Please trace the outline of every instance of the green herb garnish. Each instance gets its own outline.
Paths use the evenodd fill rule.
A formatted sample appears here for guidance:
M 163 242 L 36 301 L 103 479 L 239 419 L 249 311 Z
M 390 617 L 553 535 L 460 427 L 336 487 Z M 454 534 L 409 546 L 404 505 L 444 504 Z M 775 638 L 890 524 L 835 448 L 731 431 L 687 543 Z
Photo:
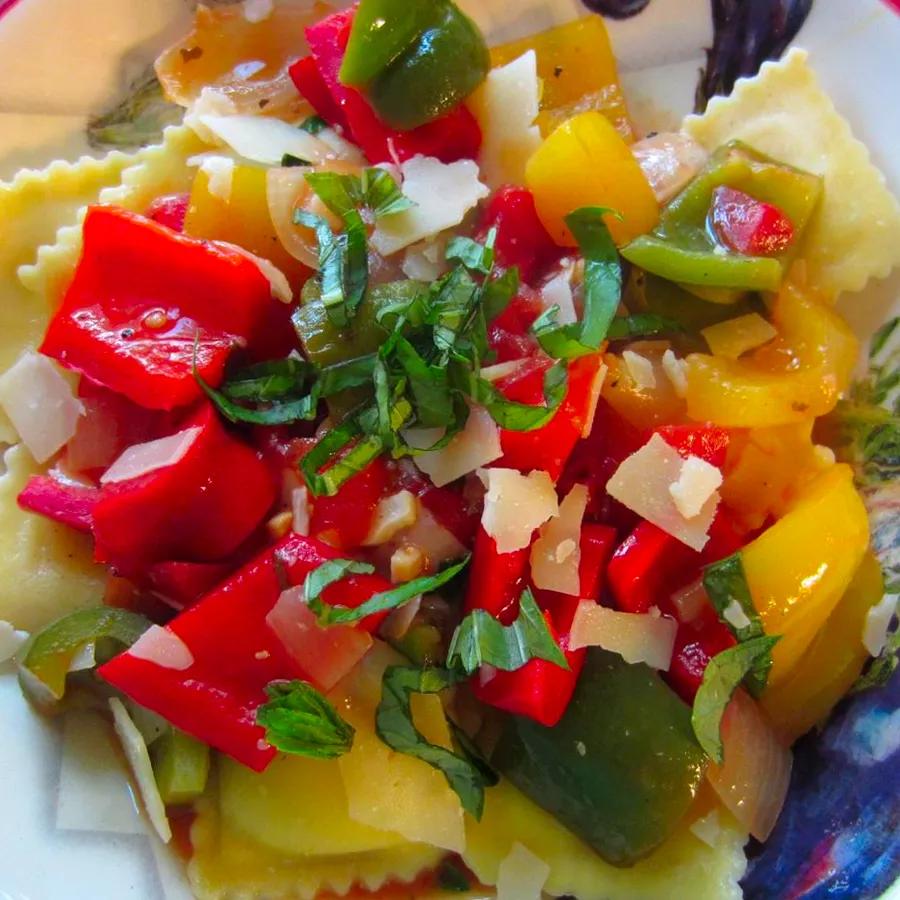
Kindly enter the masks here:
M 328 124 L 324 119 L 317 115 L 309 115 L 299 126 L 300 129 L 305 131 L 310 134 L 315 135 L 328 128 Z
M 282 157 L 280 164 L 282 168 L 293 167 L 309 166 L 311 165 L 310 161 L 301 158 L 295 155 L 286 152 Z

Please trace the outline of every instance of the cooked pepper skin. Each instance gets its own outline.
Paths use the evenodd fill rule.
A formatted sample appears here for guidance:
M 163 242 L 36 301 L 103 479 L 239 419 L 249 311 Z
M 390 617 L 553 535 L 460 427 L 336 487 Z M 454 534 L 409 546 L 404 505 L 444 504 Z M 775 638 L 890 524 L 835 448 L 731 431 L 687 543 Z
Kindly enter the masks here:
M 628 867 L 650 853 L 670 834 L 693 801 L 704 772 L 705 756 L 692 735 L 689 710 L 648 666 L 627 664 L 615 654 L 593 648 L 588 653 L 578 686 L 564 716 L 554 728 L 546 728 L 526 718 L 511 716 L 491 758 L 492 764 L 524 794 L 553 815 L 611 864 Z

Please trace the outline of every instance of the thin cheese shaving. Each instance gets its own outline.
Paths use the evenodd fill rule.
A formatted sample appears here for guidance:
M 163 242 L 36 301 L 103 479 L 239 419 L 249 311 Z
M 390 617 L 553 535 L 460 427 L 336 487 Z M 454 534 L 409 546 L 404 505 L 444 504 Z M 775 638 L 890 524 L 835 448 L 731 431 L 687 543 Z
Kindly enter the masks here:
M 657 384 L 653 364 L 649 359 L 631 350 L 625 350 L 622 354 L 623 361 L 638 391 L 655 389 Z
M 705 505 L 722 484 L 723 478 L 720 470 L 703 459 L 692 455 L 684 461 L 677 481 L 670 485 L 669 492 L 677 509 L 685 519 L 691 519 L 699 515 Z
M 530 560 L 532 581 L 536 587 L 574 596 L 580 596 L 579 566 L 581 557 L 579 543 L 582 522 L 589 497 L 587 487 L 576 483 L 560 504 L 558 513 L 541 527 L 539 536 L 532 545 Z
M 550 874 L 550 866 L 520 843 L 515 842 L 507 857 L 500 863 L 497 882 L 497 900 L 541 900 L 543 888 Z
M 554 485 L 546 471 L 536 470 L 524 475 L 517 470 L 504 468 L 480 469 L 479 476 L 487 488 L 481 522 L 487 534 L 493 538 L 500 553 L 509 553 L 529 546 L 534 531 L 559 512 L 559 507 Z
M 644 663 L 658 670 L 668 670 L 671 662 L 677 628 L 676 620 L 656 615 L 618 612 L 601 606 L 590 600 L 583 600 L 579 605 L 574 618 L 570 635 L 570 649 L 577 649 L 589 646 L 597 646 L 620 655 L 628 663 Z

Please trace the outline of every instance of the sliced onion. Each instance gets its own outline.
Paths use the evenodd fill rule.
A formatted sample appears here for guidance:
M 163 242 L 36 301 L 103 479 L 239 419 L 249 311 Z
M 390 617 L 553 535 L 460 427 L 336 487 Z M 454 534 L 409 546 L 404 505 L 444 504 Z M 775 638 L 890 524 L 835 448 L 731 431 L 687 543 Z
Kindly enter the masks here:
M 294 533 L 302 535 L 309 535 L 311 515 L 308 490 L 305 486 L 301 486 L 294 489 L 291 494 L 291 505 L 293 520 L 292 525 L 292 529 Z
M 697 551 L 701 551 L 708 541 L 708 531 L 714 517 L 718 503 L 718 494 L 714 492 L 697 515 L 687 520 L 676 506 L 669 489 L 680 477 L 684 462 L 680 454 L 655 433 L 646 444 L 622 462 L 607 484 L 607 491 L 612 497 L 688 546 Z
M 494 382 L 507 377 L 519 371 L 523 364 L 527 362 L 527 358 L 522 358 L 499 363 L 480 369 L 480 376 L 487 381 Z
M 165 437 L 126 448 L 123 452 L 102 475 L 100 479 L 101 484 L 111 484 L 133 479 L 175 464 L 181 460 L 191 448 L 202 430 L 196 426 Z
M 324 628 L 319 625 L 315 615 L 305 603 L 303 586 L 298 586 L 284 591 L 266 617 L 266 622 L 288 652 L 306 674 L 324 690 L 329 690 L 351 671 L 370 648 L 373 642 L 372 637 L 366 632 L 347 625 L 335 625 Z
M 579 544 L 582 522 L 589 497 L 587 488 L 580 484 L 575 484 L 559 506 L 558 515 L 547 521 L 541 528 L 539 536 L 532 545 L 530 559 L 532 581 L 536 587 L 578 597 L 580 590 L 579 566 L 581 557 Z
M 74 395 L 70 384 L 50 359 L 32 351 L 26 351 L 0 378 L 0 404 L 18 434 L 37 462 L 45 462 L 61 449 L 75 433 L 79 419 L 84 414 L 84 406 Z
M 722 726 L 724 753 L 724 762 L 721 766 L 711 763 L 707 771 L 707 778 L 724 804 L 742 825 L 759 841 L 765 841 L 771 834 L 784 803 L 789 785 L 792 765 L 792 752 L 783 743 L 759 706 L 743 690 L 737 690 L 724 714 Z
M 577 315 L 571 283 L 573 268 L 571 263 L 565 263 L 559 272 L 544 284 L 541 290 L 541 300 L 545 310 L 555 306 L 558 308 L 557 319 L 558 324 L 571 324 L 577 322 Z
M 127 652 L 132 657 L 149 661 L 162 668 L 183 671 L 191 667 L 194 662 L 193 654 L 181 638 L 168 628 L 156 625 L 152 625 L 130 648 Z
M 678 624 L 672 619 L 646 614 L 621 613 L 601 606 L 592 601 L 584 600 L 578 606 L 573 622 L 570 637 L 570 649 L 593 646 L 617 653 L 628 663 L 645 663 L 653 668 L 666 671 L 670 666 Z
M 484 407 L 473 406 L 463 429 L 442 449 L 421 454 L 413 458 L 419 469 L 429 476 L 436 486 L 442 487 L 471 472 L 494 461 L 502 456 L 499 427 Z M 443 430 L 411 428 L 404 432 L 405 439 L 415 448 L 424 448 L 432 445 L 442 436 Z
M 498 871 L 497 890 L 497 900 L 541 900 L 544 885 L 550 873 L 550 865 L 517 841 L 512 847 L 509 853 L 500 864 Z
M 24 643 L 28 638 L 28 633 L 15 629 L 13 625 L 6 621 L 0 620 L 0 664 L 7 662 L 14 657 Z
M 75 472 L 81 472 L 108 467 L 117 456 L 120 446 L 120 421 L 114 402 L 110 402 L 105 396 L 83 398 L 82 402 L 85 409 L 84 415 L 79 418 L 75 432 L 67 444 L 65 457 L 67 467 Z
M 466 554 L 466 549 L 451 531 L 442 526 L 425 506 L 421 506 L 416 522 L 399 535 L 401 545 L 416 548 L 424 554 L 427 560 L 427 567 L 435 569 L 448 560 L 458 559 Z
M 682 190 L 693 178 L 705 164 L 707 156 L 706 151 L 688 136 L 679 132 L 655 134 L 633 144 L 631 150 L 655 194 L 658 202 L 662 204 L 666 203 Z
M 173 837 L 163 802 L 154 775 L 146 743 L 141 733 L 131 719 L 125 707 L 118 698 L 112 697 L 109 701 L 113 716 L 115 730 L 119 737 L 125 754 L 135 778 L 143 804 L 151 823 L 162 841 L 167 844 Z
M 529 546 L 534 531 L 553 516 L 558 514 L 558 500 L 554 486 L 547 472 L 535 469 L 526 476 L 513 468 L 479 469 L 478 474 L 487 489 L 485 496 L 481 523 L 488 535 L 494 538 L 499 553 L 509 553 Z
M 250 161 L 266 165 L 278 166 L 286 154 L 315 163 L 324 163 L 332 154 L 330 148 L 316 137 L 277 118 L 248 115 L 200 115 L 199 120 L 202 125 L 240 156 Z
M 379 546 L 389 541 L 400 532 L 414 524 L 418 516 L 420 506 L 418 498 L 411 491 L 403 490 L 383 498 L 377 504 L 369 531 L 363 541 L 363 546 Z
M 411 626 L 421 606 L 422 596 L 417 596 L 407 603 L 391 612 L 385 620 L 380 629 L 380 634 L 386 639 L 395 641 L 403 638 Z
M 871 656 L 876 657 L 881 653 L 886 643 L 889 626 L 896 612 L 898 603 L 898 596 L 894 594 L 885 594 L 881 600 L 869 610 L 866 617 L 862 639 L 865 647 Z

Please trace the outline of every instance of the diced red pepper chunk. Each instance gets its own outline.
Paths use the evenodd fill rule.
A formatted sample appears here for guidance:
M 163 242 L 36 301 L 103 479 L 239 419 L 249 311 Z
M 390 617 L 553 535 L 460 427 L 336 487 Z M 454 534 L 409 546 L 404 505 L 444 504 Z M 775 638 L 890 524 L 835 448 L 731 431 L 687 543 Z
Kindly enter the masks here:
M 440 525 L 448 531 L 465 547 L 471 546 L 474 540 L 479 520 L 479 511 L 466 498 L 461 491 L 451 486 L 437 487 L 414 465 L 401 465 L 396 468 L 393 489 L 411 491 Z
M 515 468 L 524 473 L 538 468 L 546 471 L 554 482 L 559 478 L 592 412 L 595 380 L 602 364 L 602 355 L 598 353 L 573 360 L 568 367 L 568 386 L 565 398 L 549 422 L 541 428 L 524 432 L 501 429 L 501 447 L 504 455 L 492 465 L 499 467 Z M 536 406 L 543 402 L 543 379 L 550 360 L 536 358 L 525 363 L 517 373 L 497 382 L 496 386 L 507 399 Z
M 710 212 L 710 221 L 716 236 L 723 245 L 733 251 L 747 256 L 776 256 L 785 252 L 794 240 L 794 227 L 789 218 L 778 208 L 771 204 L 761 201 L 742 191 L 723 185 L 715 189 Z
M 714 611 L 710 608 L 704 611 L 698 619 L 691 623 L 679 623 L 672 658 L 669 669 L 665 676 L 667 681 L 685 702 L 691 704 L 701 683 L 707 665 L 712 657 L 735 644 L 735 639 L 727 627 L 716 618 Z
M 247 564 L 243 569 L 166 625 L 189 649 L 193 661 L 186 669 L 176 669 L 124 652 L 98 669 L 100 675 L 113 686 L 183 730 L 255 770 L 262 771 L 277 753 L 266 741 L 264 729 L 256 723 L 255 711 L 266 700 L 264 689 L 271 681 L 306 677 L 302 664 L 291 657 L 265 620 L 286 585 L 302 585 L 307 575 L 325 561 L 341 554 L 320 542 L 292 533 Z M 390 584 L 376 575 L 355 575 L 327 588 L 323 595 L 324 601 L 356 608 L 378 591 L 390 589 Z M 384 617 L 383 613 L 363 619 L 357 626 L 372 631 Z
M 564 251 L 551 238 L 538 217 L 533 196 L 527 188 L 509 185 L 499 188 L 490 198 L 482 216 L 477 238 L 483 241 L 491 227 L 496 227 L 495 258 L 498 265 L 504 268 L 516 266 L 523 282 L 530 284 L 551 265 L 559 260 Z
M 408 131 L 393 130 L 381 121 L 363 95 L 358 91 L 341 83 L 338 75 L 351 30 L 355 7 L 332 15 L 305 29 L 307 41 L 319 78 L 313 75 L 309 63 L 300 60 L 290 67 L 289 72 L 296 86 L 322 117 L 331 124 L 342 126 L 371 162 L 403 161 L 417 155 L 431 156 L 447 163 L 462 159 L 476 157 L 481 143 L 480 127 L 472 114 L 463 104 L 438 119 Z
M 505 624 L 509 624 L 517 616 L 519 598 L 525 585 L 530 556 L 530 547 L 506 553 L 499 552 L 495 540 L 479 525 L 476 535 L 470 568 L 465 605 L 466 613 L 476 609 L 484 609 Z
M 150 409 L 170 409 L 193 402 L 203 394 L 191 370 L 195 354 L 198 373 L 208 382 L 218 385 L 233 345 L 252 341 L 274 302 L 269 281 L 252 260 L 231 247 L 184 236 L 139 215 L 112 207 L 92 206 L 85 217 L 82 255 L 73 279 L 47 331 L 40 351 L 100 384 Z
M 21 508 L 37 513 L 80 531 L 90 533 L 92 526 L 93 512 L 100 495 L 99 489 L 90 485 L 84 485 L 61 478 L 51 470 L 47 475 L 32 475 L 25 487 L 18 496 L 17 501 Z
M 231 554 L 259 525 L 275 499 L 275 483 L 260 454 L 226 432 L 211 406 L 206 405 L 184 428 L 196 427 L 199 431 L 187 451 L 177 462 L 131 479 L 104 484 L 93 512 L 93 531 L 96 543 L 96 558 L 124 571 L 132 571 L 157 561 L 178 559 L 198 562 L 219 561 Z
M 509 302 L 504 310 L 491 321 L 488 331 L 488 341 L 491 349 L 495 351 L 498 363 L 521 359 L 534 355 L 538 349 L 537 341 L 530 332 L 530 327 L 544 309 L 539 295 L 526 286 L 520 286 L 519 293 Z
M 146 571 L 146 581 L 149 588 L 168 604 L 179 609 L 189 607 L 227 577 L 234 567 L 229 563 L 202 563 L 167 560 L 153 565 Z
M 719 468 L 725 464 L 730 438 L 730 434 L 726 429 L 712 425 L 668 425 L 654 429 L 669 445 L 678 450 L 682 456 L 696 456 Z
M 158 223 L 178 232 L 182 232 L 190 200 L 190 193 L 179 193 L 161 196 L 152 201 L 146 212 L 147 217 Z

